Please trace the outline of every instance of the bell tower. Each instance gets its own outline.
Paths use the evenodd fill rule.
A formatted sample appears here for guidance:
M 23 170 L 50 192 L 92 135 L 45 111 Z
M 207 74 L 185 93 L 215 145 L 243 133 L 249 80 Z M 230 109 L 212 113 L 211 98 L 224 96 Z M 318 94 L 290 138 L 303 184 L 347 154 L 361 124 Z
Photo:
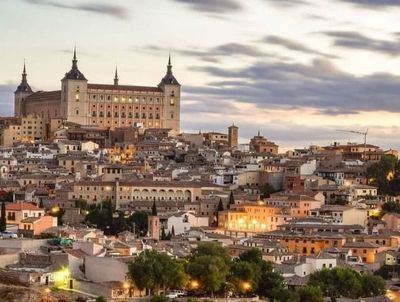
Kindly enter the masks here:
M 88 115 L 88 107 L 87 80 L 83 74 L 78 68 L 77 62 L 76 47 L 74 51 L 71 70 L 65 74 L 64 78 L 61 81 L 61 115 L 65 120 L 83 125 L 87 125 Z
M 27 76 L 25 62 L 24 63 L 21 82 L 14 93 L 14 116 L 17 117 L 22 117 L 24 114 L 24 102 L 27 96 L 31 95 L 33 92 L 27 80 Z
M 163 111 L 161 122 L 161 126 L 164 128 L 171 128 L 175 134 L 179 134 L 180 130 L 180 106 L 181 86 L 174 76 L 172 72 L 171 56 L 169 54 L 169 58 L 167 68 L 167 72 L 157 87 L 161 88 L 164 94 Z
M 150 238 L 151 238 L 158 241 L 160 238 L 160 222 L 159 218 L 157 214 L 157 209 L 155 200 L 154 198 L 151 215 L 148 216 L 148 230 Z

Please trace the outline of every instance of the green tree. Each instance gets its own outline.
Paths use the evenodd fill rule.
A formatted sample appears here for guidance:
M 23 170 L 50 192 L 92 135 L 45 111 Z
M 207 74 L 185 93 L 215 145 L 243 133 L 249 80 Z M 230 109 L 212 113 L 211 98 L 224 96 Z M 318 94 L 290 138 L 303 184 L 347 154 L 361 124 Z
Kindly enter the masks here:
M 101 296 L 97 297 L 95 301 L 98 302 L 107 302 L 106 298 L 102 297 L 104 296 Z
M 231 266 L 230 271 L 230 275 L 229 279 L 235 287 L 238 292 L 243 294 L 257 290 L 261 275 L 261 272 L 257 264 L 252 262 L 242 261 L 234 261 Z
M 231 209 L 231 205 L 232 207 L 235 203 L 233 191 L 231 191 L 229 197 L 228 203 L 227 205 L 227 209 Z
M 43 201 L 44 200 L 40 199 L 39 206 L 39 208 L 43 209 L 44 207 Z
M 341 268 L 337 267 L 331 270 L 325 269 L 321 270 L 314 273 L 310 275 L 309 284 L 313 286 L 320 287 L 324 295 L 332 298 L 336 298 L 342 296 L 348 298 L 355 299 L 361 297 L 363 292 L 360 274 L 355 271 L 348 268 Z
M 378 163 L 374 163 L 367 169 L 367 173 L 368 183 L 372 185 L 377 186 L 380 194 L 397 195 L 399 191 L 399 165 L 398 161 L 396 157 L 392 155 L 383 155 Z
M 293 290 L 285 289 L 280 292 L 279 301 L 280 302 L 300 302 L 300 298 L 297 292 Z
M 400 213 L 400 203 L 393 201 L 388 201 L 382 205 L 382 209 L 384 213 Z
M 183 288 L 187 281 L 187 276 L 184 269 L 183 263 L 168 256 L 168 255 L 159 253 L 155 251 L 144 251 L 136 259 L 128 265 L 128 276 L 140 290 L 150 289 L 152 293 L 156 293 L 161 289 L 167 290 L 168 289 L 176 289 Z
M 227 265 L 229 265 L 231 261 L 231 257 L 228 249 L 215 242 L 201 242 L 194 251 L 193 254 L 193 258 L 201 256 L 206 256 L 208 255 L 222 258 Z
M 365 274 L 361 276 L 361 281 L 363 292 L 363 297 L 373 297 L 385 294 L 386 290 L 386 284 L 383 278 L 379 276 L 375 276 L 371 274 Z
M 319 287 L 315 286 L 304 286 L 297 289 L 296 292 L 298 294 L 300 302 L 323 302 L 323 293 L 321 289 Z
M 278 273 L 273 271 L 272 263 L 263 261 L 260 264 L 260 268 L 261 272 L 260 281 L 258 285 L 258 288 L 256 292 L 259 296 L 266 297 L 273 301 L 275 299 L 279 299 L 281 292 L 285 289 L 284 279 L 282 275 Z
M 201 288 L 213 296 L 215 292 L 219 291 L 227 280 L 227 278 L 229 271 L 229 267 L 224 258 L 220 256 L 210 255 L 195 255 L 189 262 L 187 266 L 187 270 L 192 279 L 198 280 Z
M 0 227 L 0 232 L 4 232 L 5 231 L 7 226 L 6 221 L 6 208 L 4 200 L 1 205 L 1 210 Z
M 144 236 L 148 231 L 148 219 L 149 213 L 145 211 L 135 211 L 128 219 L 128 224 L 129 228 L 137 234 Z
M 261 263 L 262 261 L 262 254 L 261 250 L 256 248 L 252 248 L 240 254 L 239 258 L 240 260 L 255 263 Z
M 150 301 L 153 302 L 169 302 L 170 300 L 170 299 L 163 295 L 154 295 L 151 299 Z
M 277 191 L 268 183 L 267 183 L 260 187 L 261 198 L 270 198 L 271 194 Z

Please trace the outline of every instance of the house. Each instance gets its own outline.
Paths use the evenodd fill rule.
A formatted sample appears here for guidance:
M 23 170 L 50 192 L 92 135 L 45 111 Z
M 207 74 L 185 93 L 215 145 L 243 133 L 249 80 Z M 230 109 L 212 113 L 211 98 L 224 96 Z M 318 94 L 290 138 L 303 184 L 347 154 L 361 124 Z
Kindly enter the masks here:
M 28 203 L 24 202 L 22 203 L 10 203 L 6 204 L 6 220 L 7 224 L 14 225 L 20 225 L 21 221 L 24 219 L 31 217 L 40 217 L 45 215 L 45 211 L 32 203 Z
M 33 238 L 39 236 L 47 230 L 53 227 L 57 227 L 57 217 L 50 216 L 48 215 L 44 215 L 46 216 L 33 217 L 29 217 L 22 219 L 18 226 L 18 233 L 24 237 L 25 237 Z
M 162 216 L 160 219 L 165 229 L 166 233 L 172 232 L 172 227 L 174 230 L 174 234 L 177 235 L 188 232 L 192 227 L 204 227 L 209 226 L 209 216 L 197 216 L 191 212 L 186 211 L 184 212 L 178 212 L 174 214 L 170 215 L 163 219 Z

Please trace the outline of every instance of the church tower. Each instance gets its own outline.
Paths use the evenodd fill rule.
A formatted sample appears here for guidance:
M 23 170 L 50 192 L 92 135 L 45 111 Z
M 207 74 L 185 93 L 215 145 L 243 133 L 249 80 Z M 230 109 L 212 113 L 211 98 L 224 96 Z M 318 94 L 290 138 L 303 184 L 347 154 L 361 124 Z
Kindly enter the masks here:
M 154 198 L 151 215 L 149 215 L 148 220 L 148 228 L 149 236 L 153 239 L 158 241 L 160 238 L 160 222 L 159 218 L 157 214 L 157 209 L 155 200 Z
M 229 148 L 233 149 L 238 147 L 238 132 L 239 128 L 233 124 L 229 127 L 228 128 L 228 142 Z
M 71 70 L 65 74 L 64 78 L 61 81 L 61 112 L 62 118 L 66 119 L 67 121 L 85 125 L 87 124 L 88 116 L 88 105 L 87 80 L 83 74 L 79 71 L 77 63 L 78 62 L 76 53 L 76 49 L 74 49 L 72 64 Z
M 22 79 L 20 85 L 19 85 L 14 93 L 14 113 L 15 117 L 20 117 L 24 115 L 24 102 L 27 96 L 31 95 L 33 92 L 30 86 L 27 81 L 27 76 L 25 62 L 24 63 L 22 77 Z
M 170 128 L 175 130 L 175 134 L 179 134 L 180 130 L 180 104 L 181 86 L 174 76 L 172 72 L 171 56 L 169 54 L 169 58 L 167 68 L 167 72 L 157 87 L 161 88 L 164 94 L 164 102 L 162 120 L 161 120 L 163 128 Z

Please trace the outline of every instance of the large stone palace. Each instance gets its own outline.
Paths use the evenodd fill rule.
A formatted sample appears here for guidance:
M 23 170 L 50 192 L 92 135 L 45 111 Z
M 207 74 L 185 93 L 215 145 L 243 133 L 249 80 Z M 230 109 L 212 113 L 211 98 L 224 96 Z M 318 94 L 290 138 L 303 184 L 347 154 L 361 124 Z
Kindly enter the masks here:
M 61 81 L 61 89 L 54 91 L 33 91 L 28 83 L 25 64 L 22 75 L 22 80 L 15 92 L 15 117 L 36 116 L 41 118 L 44 124 L 49 124 L 54 120 L 70 122 L 88 126 L 108 127 L 112 129 L 119 127 L 128 127 L 141 124 L 144 128 L 169 128 L 177 134 L 180 130 L 180 102 L 181 86 L 172 73 L 171 57 L 169 57 L 166 74 L 158 85 L 153 87 L 124 85 L 120 85 L 116 68 L 115 73 L 114 84 L 101 84 L 89 83 L 85 76 L 78 68 L 76 50 L 74 50 L 71 70 L 67 72 Z

